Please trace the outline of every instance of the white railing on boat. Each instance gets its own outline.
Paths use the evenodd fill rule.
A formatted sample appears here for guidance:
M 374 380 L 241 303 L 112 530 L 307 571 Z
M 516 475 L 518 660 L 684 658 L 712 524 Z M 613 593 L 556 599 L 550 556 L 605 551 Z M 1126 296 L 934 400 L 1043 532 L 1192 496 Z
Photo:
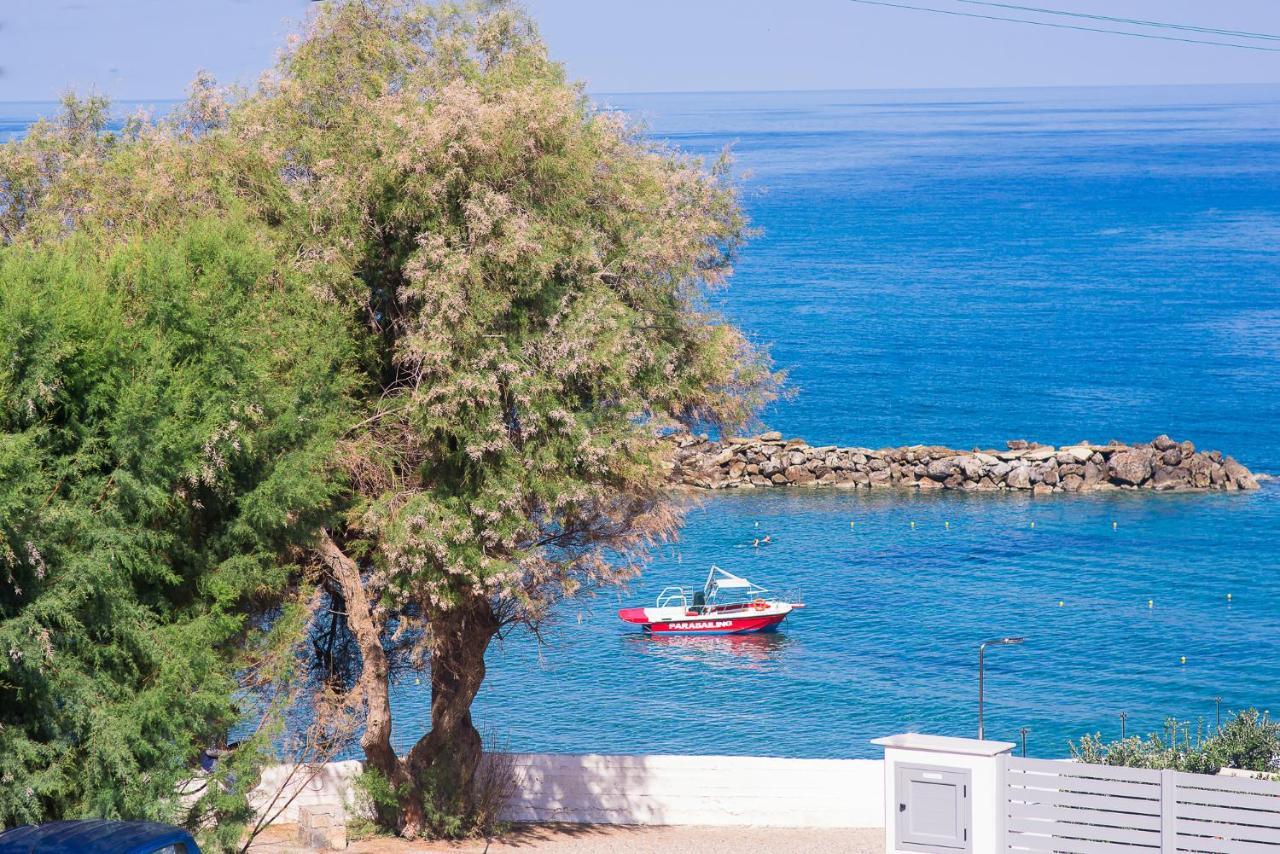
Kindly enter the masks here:
M 689 593 L 684 588 L 677 586 L 671 586 L 663 589 L 657 598 L 656 603 L 656 608 L 673 607 L 677 605 L 684 608 L 688 608 L 689 600 Z

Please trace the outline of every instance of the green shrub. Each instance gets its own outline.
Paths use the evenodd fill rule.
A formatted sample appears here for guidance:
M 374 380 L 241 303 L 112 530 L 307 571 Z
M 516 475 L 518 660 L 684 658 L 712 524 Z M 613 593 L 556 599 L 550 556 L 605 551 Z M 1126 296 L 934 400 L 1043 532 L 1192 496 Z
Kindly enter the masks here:
M 1194 773 L 1215 774 L 1224 766 L 1265 773 L 1280 772 L 1280 725 L 1261 717 L 1255 708 L 1239 713 L 1215 732 L 1206 735 L 1201 724 L 1193 734 L 1190 723 L 1167 719 L 1163 734 L 1151 733 L 1145 737 L 1133 736 L 1105 743 L 1099 734 L 1086 734 L 1076 743 L 1069 744 L 1073 757 L 1081 762 L 1151 769 L 1171 769 Z
M 1214 752 L 1222 766 L 1269 773 L 1280 773 L 1280 725 L 1260 716 L 1256 709 L 1250 709 L 1240 713 L 1228 722 L 1212 740 Z

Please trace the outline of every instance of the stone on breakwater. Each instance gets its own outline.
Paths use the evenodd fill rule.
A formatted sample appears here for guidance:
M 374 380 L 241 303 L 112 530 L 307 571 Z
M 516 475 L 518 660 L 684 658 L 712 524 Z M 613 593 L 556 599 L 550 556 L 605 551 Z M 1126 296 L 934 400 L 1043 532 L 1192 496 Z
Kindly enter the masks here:
M 855 488 L 910 487 L 926 490 L 1028 491 L 1036 495 L 1064 492 L 1077 493 L 1125 488 L 1165 491 L 1206 490 L 1249 490 L 1258 488 L 1258 477 L 1232 458 L 1215 451 L 1198 451 L 1190 441 L 1177 442 L 1163 434 L 1150 442 L 1127 445 L 1112 439 L 1106 446 L 1083 442 L 1057 448 L 1023 440 L 1010 441 L 1006 450 L 962 450 L 922 445 L 877 450 L 828 446 L 811 447 L 801 439 L 785 440 L 780 432 L 769 432 L 756 437 L 735 437 L 719 442 L 685 434 L 673 436 L 673 482 L 696 489 L 715 489 L 795 486 Z
M 1139 485 L 1152 476 L 1152 451 L 1148 448 L 1125 451 L 1113 454 L 1108 461 L 1108 471 L 1111 478 L 1122 484 Z

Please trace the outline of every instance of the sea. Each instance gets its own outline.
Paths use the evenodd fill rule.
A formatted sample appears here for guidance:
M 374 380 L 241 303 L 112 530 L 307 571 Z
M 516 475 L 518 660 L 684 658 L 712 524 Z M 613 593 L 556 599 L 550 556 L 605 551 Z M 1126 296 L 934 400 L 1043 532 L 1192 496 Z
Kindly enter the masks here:
M 817 445 L 1000 447 L 1013 438 L 1055 443 L 1149 440 L 1162 433 L 1232 455 L 1258 473 L 1280 473 L 1280 86 L 598 95 L 599 105 L 631 114 L 654 140 L 709 159 L 730 150 L 743 204 L 759 232 L 741 251 L 730 286 L 713 298 L 719 311 L 769 350 L 793 392 L 761 414 L 763 425 Z M 626 589 L 601 591 L 562 606 L 538 637 L 516 629 L 489 650 L 487 678 L 474 707 L 476 723 L 504 747 L 532 752 L 745 754 L 790 757 L 873 757 L 875 737 L 909 731 L 973 737 L 978 725 L 978 648 L 983 640 L 1016 635 L 1026 642 L 987 650 L 985 676 L 985 732 L 1035 756 L 1064 757 L 1080 735 L 1162 732 L 1170 718 L 1195 731 L 1246 707 L 1280 715 L 1280 486 L 1272 480 L 1256 492 L 1227 494 L 983 495 L 798 489 L 707 494 L 692 502 L 680 540 L 658 549 L 645 573 Z M 649 639 L 616 619 L 617 608 L 651 603 L 664 585 L 699 586 L 714 564 L 776 590 L 799 590 L 806 604 L 775 635 Z M 428 726 L 429 689 L 409 676 L 395 688 L 396 742 L 403 748 Z M 0 103 L 0 140 L 18 135 L 44 106 Z

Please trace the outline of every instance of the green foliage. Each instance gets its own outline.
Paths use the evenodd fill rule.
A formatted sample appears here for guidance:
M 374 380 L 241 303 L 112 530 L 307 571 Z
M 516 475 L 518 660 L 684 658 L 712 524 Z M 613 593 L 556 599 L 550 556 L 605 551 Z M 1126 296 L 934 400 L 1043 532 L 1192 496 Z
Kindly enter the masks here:
M 1249 709 L 1239 713 L 1227 722 L 1212 739 L 1214 756 L 1222 766 L 1274 774 L 1280 772 L 1280 725 L 1264 717 L 1255 709 Z
M 328 468 L 334 440 L 344 425 L 350 338 L 340 315 L 308 298 L 277 270 L 270 249 L 245 223 L 195 222 L 181 232 L 123 245 L 104 255 L 83 239 L 36 249 L 10 247 L 0 253 L 0 632 L 0 825 L 82 815 L 173 820 L 177 787 L 201 746 L 217 743 L 238 719 L 236 670 L 247 631 L 246 602 L 280 598 L 293 572 L 290 555 L 331 512 L 338 487 Z
M 1079 745 L 1070 744 L 1072 755 L 1081 762 L 1155 769 L 1173 769 L 1195 773 L 1216 774 L 1223 766 L 1267 773 L 1280 772 L 1280 726 L 1261 717 L 1255 708 L 1238 713 L 1217 731 L 1206 734 L 1202 725 L 1193 734 L 1189 724 L 1169 719 L 1162 734 L 1151 733 L 1145 737 L 1134 736 L 1105 743 L 1098 734 L 1082 736 Z
M 764 352 L 708 307 L 749 231 L 725 159 L 709 165 L 649 142 L 623 118 L 597 110 L 551 59 L 527 17 L 502 0 L 430 5 L 409 0 L 352 0 L 318 5 L 307 29 L 253 92 L 222 93 L 203 75 L 168 121 L 133 120 L 123 134 L 104 133 L 105 101 L 68 99 L 62 115 L 0 151 L 0 630 L 0 823 L 76 815 L 165 817 L 197 746 L 216 740 L 239 716 L 233 697 L 256 656 L 279 657 L 297 633 L 260 648 L 284 601 L 312 582 L 347 620 L 347 667 L 324 663 L 330 689 L 367 667 L 357 701 L 380 709 L 363 738 L 389 780 L 407 777 L 390 744 L 389 673 L 432 665 L 434 739 L 423 741 L 400 806 L 420 806 L 413 784 L 432 788 L 430 825 L 451 835 L 489 808 L 468 801 L 481 747 L 467 710 L 482 680 L 484 647 L 503 624 L 541 621 L 560 598 L 633 577 L 654 543 L 677 533 L 681 510 L 667 491 L 666 431 L 704 425 L 731 430 L 747 422 L 778 386 Z M 267 740 L 258 739 L 235 774 L 212 787 L 188 820 L 235 820 Z M 308 547 L 319 541 L 347 560 L 345 582 Z

